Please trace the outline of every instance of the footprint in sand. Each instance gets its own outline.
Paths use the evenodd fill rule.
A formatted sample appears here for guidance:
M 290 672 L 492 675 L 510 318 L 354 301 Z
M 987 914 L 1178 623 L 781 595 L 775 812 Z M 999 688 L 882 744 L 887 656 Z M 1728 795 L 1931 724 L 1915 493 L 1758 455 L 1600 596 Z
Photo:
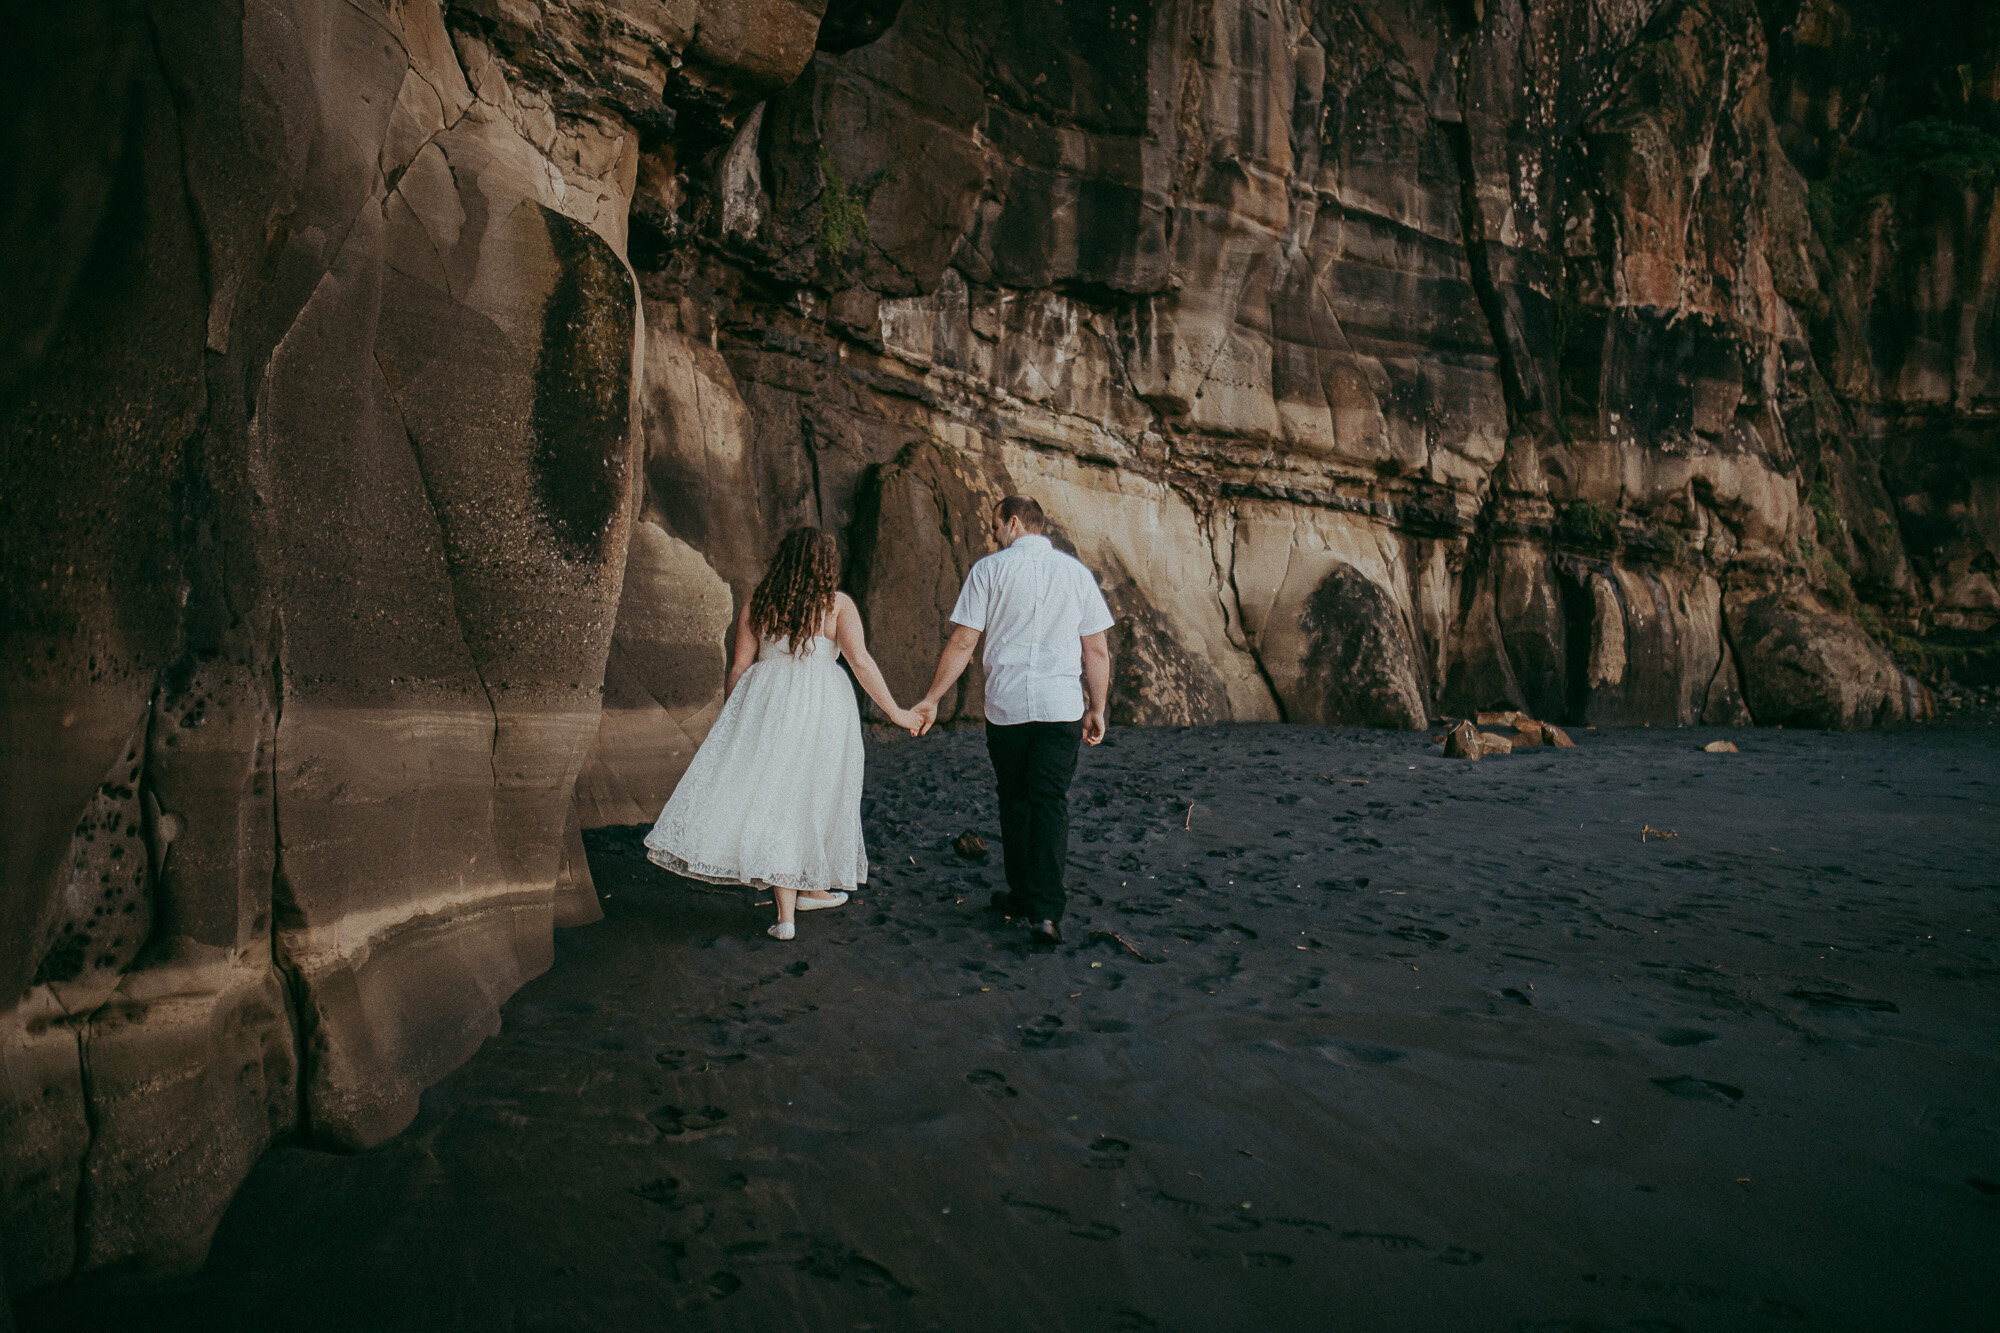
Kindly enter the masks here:
M 977 1087 L 986 1095 L 995 1099 L 1004 1099 L 1018 1096 L 1018 1091 L 1008 1084 L 1004 1076 L 996 1071 L 981 1069 L 972 1071 L 964 1076 L 967 1082 Z
M 1043 1015 L 1034 1026 L 1023 1028 L 1023 1045 L 1030 1049 L 1040 1049 L 1053 1046 L 1058 1047 L 1073 1045 L 1084 1039 L 1078 1034 L 1060 1032 L 1064 1021 L 1057 1015 Z
M 1717 1038 L 1718 1034 L 1706 1030 L 1687 1028 L 1673 1028 L 1660 1033 L 1656 1039 L 1663 1045 L 1677 1048 L 1694 1046 Z
M 1207 1224 L 1212 1229 L 1234 1234 L 1243 1234 L 1261 1229 L 1263 1222 L 1238 1209 L 1180 1197 L 1157 1189 L 1142 1190 L 1142 1197 L 1187 1216 L 1212 1218 Z
M 1197 1201 L 1184 1198 L 1159 1190 L 1146 1190 L 1143 1195 L 1149 1200 L 1181 1214 L 1191 1216 L 1199 1215 L 1210 1210 L 1210 1206 Z
M 659 1253 L 659 1267 L 663 1277 L 670 1283 L 679 1285 L 683 1280 L 680 1269 L 681 1262 L 685 1260 L 687 1255 L 687 1246 L 684 1241 L 663 1239 L 655 1243 Z
M 820 1241 L 814 1244 L 811 1252 L 793 1265 L 800 1271 L 823 1280 L 847 1283 L 882 1292 L 898 1299 L 911 1299 L 917 1292 L 896 1278 L 889 1269 L 854 1250 Z
M 742 1065 L 749 1057 L 740 1051 L 731 1051 L 725 1055 L 691 1055 L 677 1049 L 674 1051 L 661 1051 L 652 1058 L 664 1069 L 684 1069 L 694 1064 L 694 1073 L 704 1073 L 721 1065 Z
M 1741 1101 L 1745 1094 L 1742 1089 L 1728 1084 L 1683 1075 L 1679 1076 L 1656 1078 L 1650 1081 L 1675 1097 L 1699 1100 L 1709 1100 L 1731 1104 Z
M 1092 1169 L 1123 1169 L 1127 1163 L 1127 1156 L 1132 1145 L 1122 1139 L 1106 1136 L 1101 1136 L 1090 1145 L 1089 1151 L 1094 1155 L 1083 1165 Z
M 1010 1193 L 1003 1193 L 1001 1197 L 1004 1204 L 1034 1221 L 1047 1223 L 1058 1222 L 1069 1222 L 1070 1216 L 1065 1209 L 1024 1199 Z
M 679 1195 L 682 1183 L 677 1177 L 664 1176 L 632 1187 L 631 1192 L 641 1198 L 654 1203 L 674 1208 L 685 1206 Z
M 1369 1245 L 1391 1253 L 1402 1253 L 1414 1251 L 1427 1251 L 1433 1248 L 1430 1244 L 1416 1237 L 1393 1233 L 1371 1233 L 1359 1231 L 1346 1231 L 1339 1236 L 1339 1240 L 1344 1243 Z
M 711 1129 L 728 1117 L 726 1111 L 714 1106 L 705 1106 L 695 1109 L 687 1109 L 665 1104 L 646 1117 L 663 1135 L 674 1136 Z
M 1069 1227 L 1071 1236 L 1094 1241 L 1109 1241 L 1123 1234 L 1119 1228 L 1107 1222 L 1089 1221 L 1077 1223 L 1068 1211 L 1058 1207 L 1037 1203 L 1008 1193 L 1001 1196 L 1003 1202 L 1034 1222 L 1048 1224 L 1061 1224 Z
M 1797 988 L 1786 993 L 1788 998 L 1797 999 L 1822 1006 L 1859 1008 L 1874 1012 L 1899 1013 L 1898 1005 L 1886 1000 L 1860 997 L 1825 991 Z

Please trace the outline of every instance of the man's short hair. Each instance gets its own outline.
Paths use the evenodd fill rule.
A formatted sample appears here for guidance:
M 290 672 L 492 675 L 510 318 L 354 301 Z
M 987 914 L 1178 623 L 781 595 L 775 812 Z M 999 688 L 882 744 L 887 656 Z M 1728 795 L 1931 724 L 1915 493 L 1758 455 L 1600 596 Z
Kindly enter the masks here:
M 1045 533 L 1048 525 L 1046 516 L 1042 508 L 1036 500 L 1022 495 L 1010 495 L 996 505 L 996 514 L 1001 524 L 1018 518 L 1027 532 L 1037 534 Z

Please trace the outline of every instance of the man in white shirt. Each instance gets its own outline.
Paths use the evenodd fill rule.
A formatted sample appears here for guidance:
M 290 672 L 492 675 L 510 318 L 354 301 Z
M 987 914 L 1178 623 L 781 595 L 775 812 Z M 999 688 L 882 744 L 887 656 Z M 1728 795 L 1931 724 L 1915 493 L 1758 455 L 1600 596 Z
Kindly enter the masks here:
M 927 695 L 915 708 L 929 730 L 942 695 L 959 679 L 984 632 L 986 737 L 996 776 L 1007 891 L 993 895 L 996 907 L 1031 922 L 1032 942 L 1059 944 L 1068 835 L 1068 792 L 1082 742 L 1095 746 L 1105 737 L 1109 666 L 1106 631 L 1115 623 L 1092 574 L 1079 560 L 1055 549 L 1046 535 L 1046 517 L 1036 500 L 1012 495 L 996 506 L 990 521 L 998 551 L 973 564 L 950 617 L 954 625 Z

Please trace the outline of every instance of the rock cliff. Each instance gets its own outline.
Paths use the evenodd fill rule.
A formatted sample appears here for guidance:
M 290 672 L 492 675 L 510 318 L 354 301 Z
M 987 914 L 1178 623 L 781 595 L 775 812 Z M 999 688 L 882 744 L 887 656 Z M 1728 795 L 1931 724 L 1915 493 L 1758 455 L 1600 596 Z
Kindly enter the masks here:
M 73 13 L 22 16 L 5 95 L 18 175 L 6 215 L 0 345 L 6 831 L 0 941 L 11 1006 L 0 1019 L 0 1270 L 17 1291 L 93 1270 L 194 1264 L 242 1173 L 275 1135 L 365 1146 L 407 1124 L 417 1095 L 493 1032 L 501 1001 L 550 962 L 551 927 L 595 916 L 579 827 L 651 818 L 715 713 L 727 621 L 785 526 L 815 520 L 838 533 L 881 660 L 900 695 L 920 690 L 990 500 L 1029 491 L 1101 577 L 1116 614 L 1113 719 L 1131 725 L 1276 718 L 1403 727 L 1496 705 L 1584 723 L 1868 725 L 1921 715 L 1928 699 L 1882 645 L 1926 632 L 1989 633 L 2000 618 L 2000 449 L 1995 448 L 2000 31 L 1972 4 L 1950 38 L 1890 8 L 1816 0 L 1011 0 L 273 0 L 174 7 L 101 0 Z M 979 715 L 976 671 L 949 714 Z
M 623 254 L 640 160 L 685 105 L 711 117 L 770 94 L 798 73 L 813 51 L 817 5 L 518 5 L 445 16 L 432 0 L 279 0 L 175 6 L 108 3 L 26 16 L 12 45 L 5 121 L 21 171 L 9 193 L 4 347 L 5 795 L 11 803 L 0 927 L 8 1010 L 0 1021 L 0 1265 L 16 1290 L 96 1269 L 193 1264 L 249 1164 L 278 1133 L 338 1147 L 373 1144 L 408 1123 L 418 1095 L 496 1029 L 500 1002 L 550 963 L 553 924 L 593 915 L 571 796 L 595 741 L 614 622 L 645 643 L 636 595 L 619 615 L 628 546 L 649 576 L 681 571 L 670 539 L 634 540 L 643 311 Z M 523 30 L 541 40 L 532 72 L 495 53 L 497 34 Z
M 1992 464 L 1993 172 L 1879 182 L 1832 221 L 1821 193 L 1844 188 L 1833 164 L 1919 114 L 1944 110 L 1993 145 L 1995 23 L 1975 6 L 1962 17 L 1982 66 L 1942 66 L 1936 26 L 1819 3 L 1126 5 L 1047 0 L 1001 7 L 909 0 L 870 8 L 867 41 L 829 41 L 799 79 L 743 118 L 733 138 L 641 178 L 633 250 L 657 361 L 645 412 L 649 516 L 740 590 L 776 531 L 803 518 L 847 534 L 851 575 L 899 690 L 919 689 L 958 576 L 979 551 L 979 509 L 1010 488 L 1039 494 L 1073 547 L 1101 572 L 1120 616 L 1115 715 L 1132 723 L 1274 718 L 1420 727 L 1431 713 L 1515 706 L 1587 723 L 1753 722 L 1847 728 L 1921 715 L 1930 702 L 1881 644 L 1932 627 L 1993 628 Z M 1933 106 L 1946 72 L 1963 88 L 1956 105 Z M 962 688 L 956 715 L 977 716 L 977 680 Z M 657 716 L 655 754 L 685 732 Z

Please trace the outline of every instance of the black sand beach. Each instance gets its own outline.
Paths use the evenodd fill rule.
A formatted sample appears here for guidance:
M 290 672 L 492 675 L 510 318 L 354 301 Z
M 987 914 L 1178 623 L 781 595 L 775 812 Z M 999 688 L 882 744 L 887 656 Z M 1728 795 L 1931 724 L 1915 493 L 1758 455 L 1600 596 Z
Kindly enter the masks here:
M 999 874 L 993 803 L 980 736 L 964 732 L 873 748 L 865 818 L 877 875 L 848 908 L 802 917 L 796 943 L 770 941 L 748 894 L 674 881 L 643 862 L 635 829 L 590 837 L 606 921 L 559 935 L 557 966 L 511 1001 L 502 1034 L 427 1098 L 419 1122 L 390 1144 L 351 1158 L 286 1147 L 268 1154 L 237 1198 L 201 1274 L 160 1287 L 45 1292 L 17 1311 L 24 1329 L 1686 1329 L 1943 1329 L 1992 1327 L 2000 1306 L 2000 728 L 1984 722 L 1890 733 L 1580 731 L 1580 749 L 1448 762 L 1420 735 L 1293 726 L 1119 732 L 1084 759 L 1074 794 L 1073 909 L 1061 949 L 1037 953 L 983 908 Z M 965 828 L 996 844 L 992 864 L 968 864 L 950 849 Z M 1725 734 L 1742 754 L 1699 751 Z

